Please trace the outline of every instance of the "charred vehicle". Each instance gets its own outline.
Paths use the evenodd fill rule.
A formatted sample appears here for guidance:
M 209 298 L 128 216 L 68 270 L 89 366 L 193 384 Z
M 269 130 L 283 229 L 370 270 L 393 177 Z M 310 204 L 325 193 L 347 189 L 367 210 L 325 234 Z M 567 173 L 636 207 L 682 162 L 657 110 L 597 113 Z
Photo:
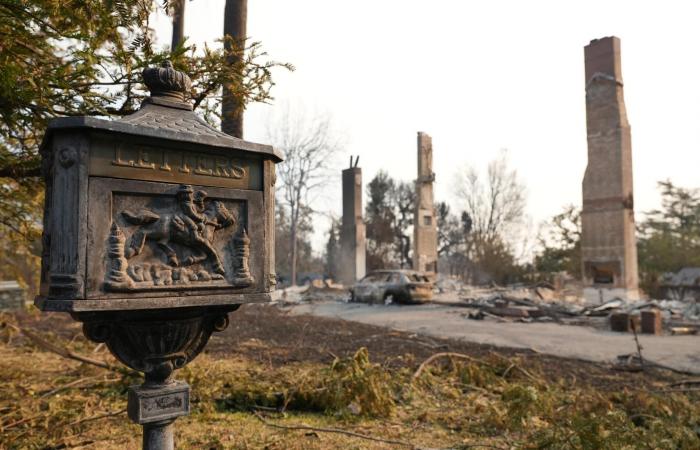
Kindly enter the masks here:
M 395 303 L 409 304 L 414 303 L 422 303 L 432 300 L 433 285 L 425 275 L 417 271 L 405 270 L 383 270 L 372 272 L 356 283 L 351 289 L 351 301 L 371 303 L 383 303 L 389 300 Z

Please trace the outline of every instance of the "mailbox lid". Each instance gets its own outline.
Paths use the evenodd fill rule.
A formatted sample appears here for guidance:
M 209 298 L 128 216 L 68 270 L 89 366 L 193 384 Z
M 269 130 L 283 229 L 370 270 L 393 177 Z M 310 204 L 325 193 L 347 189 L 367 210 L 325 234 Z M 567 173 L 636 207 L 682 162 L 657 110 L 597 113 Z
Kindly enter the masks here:
M 64 117 L 51 120 L 41 145 L 42 151 L 50 149 L 50 141 L 55 132 L 63 130 L 94 130 L 170 141 L 191 143 L 200 146 L 208 146 L 220 149 L 238 150 L 252 155 L 259 155 L 277 162 L 282 161 L 281 153 L 271 145 L 261 144 L 248 141 L 230 136 L 216 129 L 198 117 L 193 111 L 164 106 L 153 103 L 155 99 L 147 99 L 141 109 L 135 113 L 118 120 L 105 120 L 92 117 Z

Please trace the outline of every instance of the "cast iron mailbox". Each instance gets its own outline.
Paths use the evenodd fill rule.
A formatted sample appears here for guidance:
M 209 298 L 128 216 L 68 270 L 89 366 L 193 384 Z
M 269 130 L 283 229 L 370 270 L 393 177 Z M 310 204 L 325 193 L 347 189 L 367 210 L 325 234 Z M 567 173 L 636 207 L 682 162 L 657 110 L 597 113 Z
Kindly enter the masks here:
M 197 117 L 185 97 L 190 88 L 190 79 L 167 62 L 161 67 L 144 70 L 144 80 L 151 93 L 139 111 L 116 122 L 84 117 L 54 119 L 49 127 L 41 149 L 46 187 L 41 283 L 41 292 L 35 303 L 41 310 L 69 312 L 83 324 L 84 334 L 93 341 L 104 342 L 123 364 L 145 373 L 146 382 L 129 391 L 129 417 L 144 426 L 144 448 L 168 448 L 172 446 L 172 421 L 189 410 L 189 386 L 171 379 L 173 370 L 181 368 L 201 352 L 213 331 L 222 331 L 228 324 L 227 314 L 244 303 L 269 301 L 269 293 L 274 287 L 274 164 L 282 160 L 272 147 L 243 141 L 220 132 Z

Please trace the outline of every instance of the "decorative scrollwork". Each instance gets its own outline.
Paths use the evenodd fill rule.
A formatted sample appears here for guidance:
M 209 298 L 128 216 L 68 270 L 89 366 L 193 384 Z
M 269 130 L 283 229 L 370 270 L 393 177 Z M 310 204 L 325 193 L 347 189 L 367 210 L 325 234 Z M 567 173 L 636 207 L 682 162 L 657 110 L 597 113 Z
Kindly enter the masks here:
M 72 166 L 76 162 L 77 158 L 77 152 L 75 148 L 69 147 L 63 147 L 58 152 L 57 159 L 60 165 L 64 168 L 68 168 Z
M 171 61 L 167 60 L 161 64 L 161 67 L 152 67 L 146 68 L 143 72 L 143 79 L 152 96 L 160 96 L 173 97 L 183 101 L 185 93 L 189 92 L 191 88 L 191 80 L 188 75 L 183 72 L 174 69 Z
M 128 263 L 124 253 L 125 236 L 119 226 L 113 222 L 111 229 L 109 240 L 109 244 L 108 255 L 110 259 L 110 269 L 107 275 L 109 285 L 113 288 L 132 288 L 135 284 L 127 272 Z
M 83 318 L 84 322 L 83 331 L 87 338 L 96 342 L 105 343 L 117 359 L 132 369 L 146 373 L 147 379 L 166 381 L 174 370 L 181 368 L 191 361 L 202 351 L 209 339 L 212 332 L 225 330 L 229 324 L 227 313 L 214 311 L 207 313 L 196 311 L 161 310 L 156 312 L 148 312 Z
M 244 227 L 240 236 L 237 236 L 234 240 L 235 249 L 236 271 L 234 283 L 236 286 L 243 287 L 250 286 L 254 281 L 249 268 L 250 240 Z

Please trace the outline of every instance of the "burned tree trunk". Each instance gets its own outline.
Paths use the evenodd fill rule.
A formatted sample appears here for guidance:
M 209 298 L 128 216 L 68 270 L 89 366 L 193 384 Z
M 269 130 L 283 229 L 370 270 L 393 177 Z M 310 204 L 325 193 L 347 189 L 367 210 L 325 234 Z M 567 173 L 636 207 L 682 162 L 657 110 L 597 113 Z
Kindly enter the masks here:
M 247 0 L 227 0 L 225 5 L 224 20 L 224 36 L 231 36 L 234 40 L 225 42 L 227 50 L 231 50 L 232 46 L 236 45 L 241 46 L 240 56 L 232 56 L 228 64 L 235 65 L 237 58 L 242 57 L 242 53 L 247 35 Z M 244 104 L 233 94 L 231 86 L 223 85 L 222 113 L 222 121 L 221 125 L 222 131 L 228 134 L 239 138 L 243 138 L 243 118 Z
M 171 44 L 171 52 L 179 45 L 184 41 L 184 26 L 185 4 L 186 0 L 175 0 L 172 4 L 172 18 L 173 28 Z

